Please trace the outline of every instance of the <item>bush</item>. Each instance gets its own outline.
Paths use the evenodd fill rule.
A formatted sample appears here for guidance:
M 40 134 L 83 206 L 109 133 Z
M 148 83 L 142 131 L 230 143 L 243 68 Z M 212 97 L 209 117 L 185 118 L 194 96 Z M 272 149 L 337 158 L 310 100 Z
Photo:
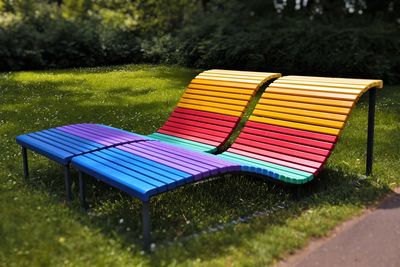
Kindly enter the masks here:
M 187 29 L 170 42 L 168 49 L 160 50 L 159 58 L 164 61 L 202 68 L 224 68 L 277 71 L 288 74 L 334 76 L 351 77 L 380 78 L 389 83 L 400 83 L 400 28 L 377 24 L 363 27 L 346 28 L 339 24 L 321 24 L 310 21 L 304 21 L 299 25 L 288 25 L 284 23 L 277 25 L 264 23 L 244 28 L 234 24 L 220 25 L 216 24 L 210 25 L 200 23 L 196 26 Z M 164 51 L 169 51 L 168 57 L 165 57 Z

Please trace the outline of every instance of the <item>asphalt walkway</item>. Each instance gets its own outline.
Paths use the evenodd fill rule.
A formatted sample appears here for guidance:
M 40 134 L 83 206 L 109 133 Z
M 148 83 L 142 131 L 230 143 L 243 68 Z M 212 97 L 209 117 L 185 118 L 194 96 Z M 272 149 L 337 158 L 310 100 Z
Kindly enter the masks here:
M 278 264 L 279 267 L 293 266 L 300 267 L 313 267 L 317 266 L 338 267 L 356 266 L 369 267 L 391 267 L 400 267 L 400 187 L 391 196 L 386 199 L 375 209 L 358 218 L 352 220 L 337 229 L 332 237 L 324 240 L 314 241 L 305 249 L 283 261 Z

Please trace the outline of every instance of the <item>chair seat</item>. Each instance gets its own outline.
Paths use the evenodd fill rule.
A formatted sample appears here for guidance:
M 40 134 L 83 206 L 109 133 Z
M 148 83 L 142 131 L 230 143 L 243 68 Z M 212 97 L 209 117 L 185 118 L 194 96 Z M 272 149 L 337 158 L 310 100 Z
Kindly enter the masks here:
M 133 196 L 145 201 L 149 200 L 150 197 L 173 189 L 179 186 L 206 178 L 212 176 L 234 171 L 240 171 L 240 167 L 237 163 L 225 160 L 206 153 L 197 152 L 177 146 L 157 141 L 149 141 L 120 145 L 72 158 L 72 163 L 77 169 L 124 191 Z
M 97 124 L 76 124 L 74 125 L 63 126 L 17 136 L 16 141 L 19 145 L 28 148 L 57 162 L 64 165 L 69 163 L 72 157 L 86 153 L 113 146 L 130 142 L 150 140 L 147 137 L 111 127 Z

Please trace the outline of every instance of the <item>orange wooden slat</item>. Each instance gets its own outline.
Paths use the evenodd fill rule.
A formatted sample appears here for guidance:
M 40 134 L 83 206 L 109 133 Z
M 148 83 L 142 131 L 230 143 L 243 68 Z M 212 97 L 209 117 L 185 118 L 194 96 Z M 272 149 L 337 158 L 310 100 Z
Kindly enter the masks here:
M 346 121 L 347 117 L 346 115 L 337 114 L 333 113 L 322 112 L 316 111 L 312 111 L 304 109 L 294 108 L 289 108 L 270 105 L 258 105 L 256 109 L 254 110 L 253 114 L 261 116 L 265 116 L 267 114 L 263 111 L 272 111 L 291 114 L 300 115 L 319 118 L 340 121 Z
M 298 102 L 303 103 L 307 103 L 325 105 L 344 107 L 350 108 L 354 106 L 355 102 L 354 101 L 332 100 L 334 99 L 323 99 L 319 98 L 307 97 L 288 95 L 269 93 L 268 94 L 264 93 L 259 103 L 263 103 L 264 98 L 265 99 L 274 99 L 288 101 Z
M 358 95 L 340 94 L 334 93 L 330 93 L 315 91 L 300 90 L 292 89 L 276 88 L 272 87 L 268 87 L 266 90 L 267 93 L 285 94 L 290 95 L 302 96 L 318 98 L 330 99 L 343 100 L 354 101 L 358 99 Z
M 265 108 L 271 105 L 275 106 L 288 107 L 293 107 L 298 109 L 311 110 L 326 112 L 330 112 L 331 113 L 347 115 L 349 114 L 351 109 L 350 108 L 336 107 L 337 106 L 321 105 L 304 103 L 296 102 L 285 101 L 270 99 L 263 99 L 260 102 L 256 107 L 256 108 L 261 109 L 267 109 Z

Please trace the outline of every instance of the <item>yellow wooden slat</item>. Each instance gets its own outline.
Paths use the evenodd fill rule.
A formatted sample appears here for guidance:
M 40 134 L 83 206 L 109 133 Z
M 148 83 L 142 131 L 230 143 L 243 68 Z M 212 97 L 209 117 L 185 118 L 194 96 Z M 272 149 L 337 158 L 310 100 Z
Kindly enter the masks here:
M 221 77 L 210 76 L 199 74 L 201 75 L 196 76 L 196 79 L 205 79 L 215 81 L 223 81 L 232 82 L 245 83 L 254 84 L 258 85 L 262 80 L 251 79 L 247 78 L 248 79 L 231 78 Z
M 294 107 L 299 109 L 312 110 L 326 112 L 330 112 L 332 113 L 348 115 L 349 114 L 351 109 L 350 108 L 346 108 L 327 105 L 320 105 L 304 103 L 285 101 L 276 100 L 270 99 L 261 99 L 259 103 L 256 107 L 256 108 L 263 109 L 263 106 L 267 106 L 272 105 L 286 107 Z
M 338 82 L 336 83 L 352 84 L 370 86 L 368 85 L 373 84 L 376 86 L 380 88 L 382 88 L 383 84 L 382 80 L 367 79 L 363 79 L 343 78 L 337 78 L 325 77 L 305 76 L 285 76 L 286 78 L 291 79 L 297 79 L 311 81 L 317 81 L 322 82 L 333 83 Z
M 355 102 L 353 101 L 345 101 L 339 100 L 325 99 L 319 98 L 305 97 L 288 95 L 278 94 L 268 93 L 264 93 L 262 97 L 264 99 L 276 99 L 281 100 L 298 102 L 307 103 L 336 106 L 341 107 L 348 107 L 350 108 L 354 106 Z M 293 103 L 294 106 L 297 103 Z
M 247 95 L 252 95 L 256 92 L 255 91 L 254 89 L 241 89 L 229 87 L 214 86 L 208 85 L 195 84 L 191 84 L 187 87 L 189 88 L 203 90 L 223 92 L 229 93 L 233 93 Z
M 185 92 L 185 94 L 181 97 L 183 98 L 187 98 L 197 100 L 201 100 L 205 101 L 218 103 L 227 104 L 245 107 L 247 105 L 248 101 L 238 100 L 227 98 L 214 97 L 201 95 L 195 94 L 193 94 Z
M 342 100 L 355 101 L 358 97 L 358 95 L 339 94 L 314 91 L 298 90 L 294 89 L 290 89 L 278 88 L 268 87 L 266 90 L 267 93 L 272 93 L 289 95 L 293 95 L 311 97 L 317 98 L 332 99 Z
M 261 116 L 268 116 L 268 114 L 264 111 L 269 111 L 285 113 L 304 116 L 312 117 L 331 120 L 340 121 L 345 122 L 348 116 L 339 114 L 323 112 L 306 110 L 305 109 L 291 108 L 269 105 L 257 105 L 256 109 L 254 110 L 253 114 Z
M 241 89 L 229 87 L 215 86 L 207 85 L 195 84 L 191 84 L 187 87 L 191 89 L 205 90 L 213 92 L 220 92 L 233 93 L 247 95 L 253 95 L 256 91 L 257 90 L 251 89 L 247 89 L 239 88 Z
M 363 89 L 351 89 L 332 87 L 327 87 L 308 85 L 300 85 L 296 84 L 282 83 L 282 82 L 278 80 L 271 84 L 269 88 L 274 88 L 293 89 L 311 91 L 327 92 L 336 93 L 349 94 L 358 95 L 363 92 Z
M 182 103 L 178 103 L 177 105 L 178 107 L 192 109 L 204 111 L 217 113 L 221 114 L 228 115 L 236 117 L 240 117 L 242 114 L 242 112 L 235 111 L 224 109 L 216 108 L 212 107 L 202 106 L 190 104 Z
M 336 83 L 318 82 L 305 80 L 287 79 L 285 78 L 287 77 L 282 77 L 278 79 L 273 83 L 291 84 L 315 86 L 343 88 L 352 89 L 357 89 L 361 90 L 365 89 L 365 85 L 350 84 Z
M 243 71 L 227 70 L 217 69 L 214 69 L 210 70 L 204 71 L 204 73 L 218 73 L 231 74 L 235 74 L 251 76 L 267 76 L 265 77 L 272 76 L 276 76 L 274 77 L 281 76 L 281 74 L 280 73 L 262 72 Z
M 306 124 L 288 121 L 274 119 L 266 118 L 255 116 L 250 116 L 249 120 L 252 121 L 270 124 L 280 126 L 298 129 L 311 131 L 316 132 L 333 135 L 339 135 L 340 131 L 339 129 L 332 128 L 320 126 Z
M 247 95 L 242 94 L 230 93 L 225 93 L 212 91 L 202 90 L 198 90 L 189 88 L 184 92 L 187 93 L 202 95 L 213 96 L 218 97 L 222 97 L 228 99 L 234 99 L 245 100 L 247 101 L 251 99 L 251 95 L 245 94 Z
M 247 83 L 231 82 L 225 81 L 221 81 L 202 79 L 196 79 L 196 78 L 192 80 L 191 83 L 196 84 L 212 85 L 217 86 L 233 87 L 238 88 L 243 88 L 254 89 L 258 88 L 259 85 L 257 84 Z
M 268 111 L 261 111 L 258 113 L 260 113 L 264 114 L 261 116 L 277 119 L 292 121 L 298 122 L 306 124 L 318 125 L 319 126 L 324 126 L 332 128 L 336 128 L 340 129 L 344 126 L 344 122 L 330 120 L 311 117 L 302 116 L 289 114 L 285 113 L 276 112 Z
M 180 101 L 180 103 L 185 103 L 189 104 L 206 106 L 218 108 L 222 108 L 230 110 L 239 111 L 241 112 L 246 108 L 242 106 L 231 105 L 227 104 L 217 103 L 205 101 L 190 99 L 182 98 Z
M 268 77 L 264 75 L 255 76 L 251 76 L 242 74 L 235 74 L 217 73 L 208 73 L 204 72 L 195 77 L 205 76 L 214 77 L 234 78 L 237 79 L 248 79 L 262 81 Z

